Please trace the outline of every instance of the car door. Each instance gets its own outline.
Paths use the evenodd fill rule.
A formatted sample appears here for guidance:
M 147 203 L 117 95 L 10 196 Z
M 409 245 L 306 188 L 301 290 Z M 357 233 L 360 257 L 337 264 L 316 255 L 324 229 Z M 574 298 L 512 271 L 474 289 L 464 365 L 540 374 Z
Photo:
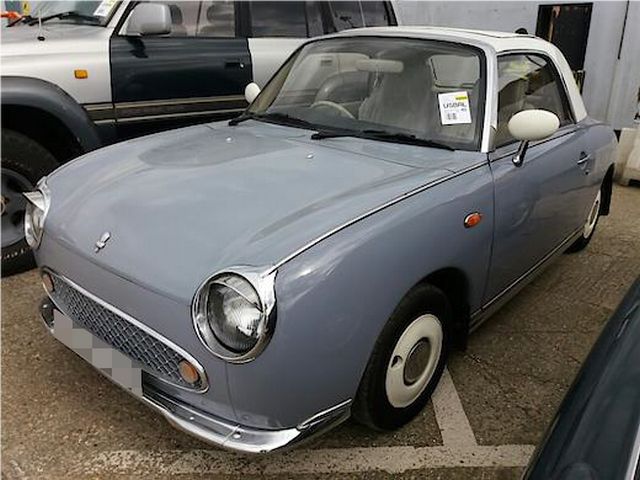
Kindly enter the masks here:
M 583 224 L 588 186 L 586 177 L 589 167 L 585 150 L 585 129 L 575 123 L 563 82 L 551 59 L 539 53 L 518 53 L 499 56 L 498 61 L 499 76 L 498 119 L 495 150 L 490 156 L 490 164 L 494 178 L 495 212 L 494 246 L 485 300 L 490 302 L 554 252 L 562 248 Z M 508 132 L 507 123 L 514 114 L 527 109 L 544 109 L 556 114 L 560 120 L 560 128 L 551 138 L 530 144 L 522 165 L 515 166 L 513 159 L 519 144 Z
M 245 86 L 251 82 L 251 61 L 247 40 L 238 34 L 241 27 L 238 3 L 223 1 L 176 1 L 163 3 L 169 5 L 172 21 L 172 32 L 166 35 L 136 37 L 127 35 L 126 19 L 110 40 L 112 90 L 119 138 L 125 138 L 184 125 L 237 115 L 246 105 L 243 94 Z

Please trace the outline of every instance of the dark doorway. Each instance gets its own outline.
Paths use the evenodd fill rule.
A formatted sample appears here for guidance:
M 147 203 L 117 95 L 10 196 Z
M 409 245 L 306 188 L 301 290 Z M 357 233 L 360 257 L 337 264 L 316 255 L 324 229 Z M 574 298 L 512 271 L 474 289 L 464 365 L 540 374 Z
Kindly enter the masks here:
M 543 5 L 539 6 L 536 31 L 536 35 L 554 44 L 562 51 L 575 75 L 581 89 L 585 79 L 584 63 L 593 4 L 588 2 L 583 4 L 569 4 Z

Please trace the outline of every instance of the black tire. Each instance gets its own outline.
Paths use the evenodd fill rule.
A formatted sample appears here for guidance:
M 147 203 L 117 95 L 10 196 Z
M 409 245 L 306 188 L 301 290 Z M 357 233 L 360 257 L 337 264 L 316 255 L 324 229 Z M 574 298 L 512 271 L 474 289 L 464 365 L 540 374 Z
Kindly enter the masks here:
M 602 207 L 602 200 L 605 194 L 601 186 L 600 193 L 599 202 L 598 206 L 594 225 L 589 234 L 587 235 L 583 232 L 579 238 L 566 250 L 566 253 L 575 253 L 584 250 L 590 242 L 594 235 L 596 231 L 598 222 L 601 215 Z M 589 221 L 588 218 L 585 223 Z
M 452 312 L 450 303 L 444 292 L 433 286 L 424 284 L 416 287 L 407 294 L 396 308 L 378 338 L 362 379 L 352 409 L 352 413 L 355 420 L 373 429 L 383 431 L 397 429 L 412 420 L 424 407 L 429 400 L 441 376 L 446 363 L 450 346 Z M 394 407 L 389 400 L 385 385 L 387 369 L 396 345 L 405 331 L 416 319 L 425 314 L 434 314 L 442 326 L 443 339 L 441 351 L 434 372 L 421 394 L 408 406 L 401 408 Z
M 47 150 L 35 141 L 20 133 L 12 130 L 2 129 L 1 148 L 2 148 L 1 165 L 6 178 L 14 175 L 25 180 L 20 185 L 26 184 L 23 189 L 27 190 L 36 185 L 37 181 L 57 167 L 58 163 L 54 156 Z M 34 267 L 35 265 L 32 253 L 23 236 L 12 243 L 2 247 L 2 277 L 22 272 Z M 17 226 L 24 216 L 24 208 L 20 208 L 11 213 L 11 223 Z M 2 191 L 3 199 L 11 197 L 9 192 Z M 5 227 L 7 219 L 3 218 L 3 238 L 5 235 Z M 17 187 L 11 191 L 11 195 L 16 196 Z M 3 217 L 8 213 L 3 206 Z M 5 187 L 5 181 L 3 181 L 3 190 Z

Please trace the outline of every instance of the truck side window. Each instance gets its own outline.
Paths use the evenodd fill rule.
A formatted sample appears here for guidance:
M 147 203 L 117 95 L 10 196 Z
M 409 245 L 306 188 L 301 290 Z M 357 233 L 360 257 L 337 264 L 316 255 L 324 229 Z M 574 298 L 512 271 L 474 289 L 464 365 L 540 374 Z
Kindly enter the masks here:
M 334 31 L 340 31 L 353 28 L 359 28 L 364 26 L 364 16 L 361 3 L 357 1 L 333 1 L 329 3 L 329 8 L 335 29 Z
M 397 24 L 389 17 L 389 13 L 384 2 L 376 1 L 363 1 L 361 4 L 364 17 L 365 26 L 387 26 Z
M 284 37 L 303 38 L 307 37 L 307 31 L 305 7 L 305 2 L 297 2 L 256 1 L 250 3 L 250 7 L 251 27 L 252 37 Z
M 169 8 L 171 16 L 172 26 L 171 33 L 165 36 L 174 37 L 191 37 L 195 36 L 199 8 L 201 2 L 197 1 L 178 1 L 168 2 L 158 2 L 166 4 Z
M 560 126 L 573 122 L 568 100 L 561 79 L 554 66 L 545 57 L 534 54 L 510 54 L 499 57 L 498 62 L 499 77 L 498 110 L 498 121 L 496 139 L 496 146 L 501 146 L 515 141 L 508 132 L 508 123 L 512 116 L 523 110 L 534 109 L 542 109 L 555 113 L 560 120 Z
M 235 4 L 233 1 L 223 1 L 218 0 L 214 1 L 207 1 L 203 2 L 199 17 L 198 26 L 198 37 L 205 37 L 234 38 L 236 34 Z
M 308 36 L 313 37 L 325 34 L 324 30 L 322 18 L 322 10 L 321 3 L 317 1 L 310 1 L 306 3 L 307 24 Z

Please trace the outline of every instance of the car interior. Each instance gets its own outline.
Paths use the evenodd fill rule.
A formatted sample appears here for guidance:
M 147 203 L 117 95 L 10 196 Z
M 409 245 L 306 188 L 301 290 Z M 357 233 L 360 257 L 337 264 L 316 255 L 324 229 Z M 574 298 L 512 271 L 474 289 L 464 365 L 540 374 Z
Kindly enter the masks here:
M 305 56 L 295 68 L 297 73 L 288 77 L 273 107 L 290 109 L 294 106 L 296 115 L 309 120 L 311 114 L 300 109 L 312 110 L 320 123 L 327 123 L 331 117 L 337 117 L 338 124 L 344 120 L 344 128 L 350 128 L 349 121 L 357 120 L 362 128 L 382 128 L 393 131 L 409 132 L 420 138 L 449 142 L 453 146 L 472 143 L 477 136 L 479 98 L 481 91 L 479 59 L 475 54 L 444 54 L 441 50 L 433 51 L 423 48 L 408 48 L 403 45 L 378 52 L 372 57 L 360 52 L 312 53 Z M 468 95 L 472 122 L 467 124 L 443 125 L 441 119 L 438 94 L 465 91 Z

